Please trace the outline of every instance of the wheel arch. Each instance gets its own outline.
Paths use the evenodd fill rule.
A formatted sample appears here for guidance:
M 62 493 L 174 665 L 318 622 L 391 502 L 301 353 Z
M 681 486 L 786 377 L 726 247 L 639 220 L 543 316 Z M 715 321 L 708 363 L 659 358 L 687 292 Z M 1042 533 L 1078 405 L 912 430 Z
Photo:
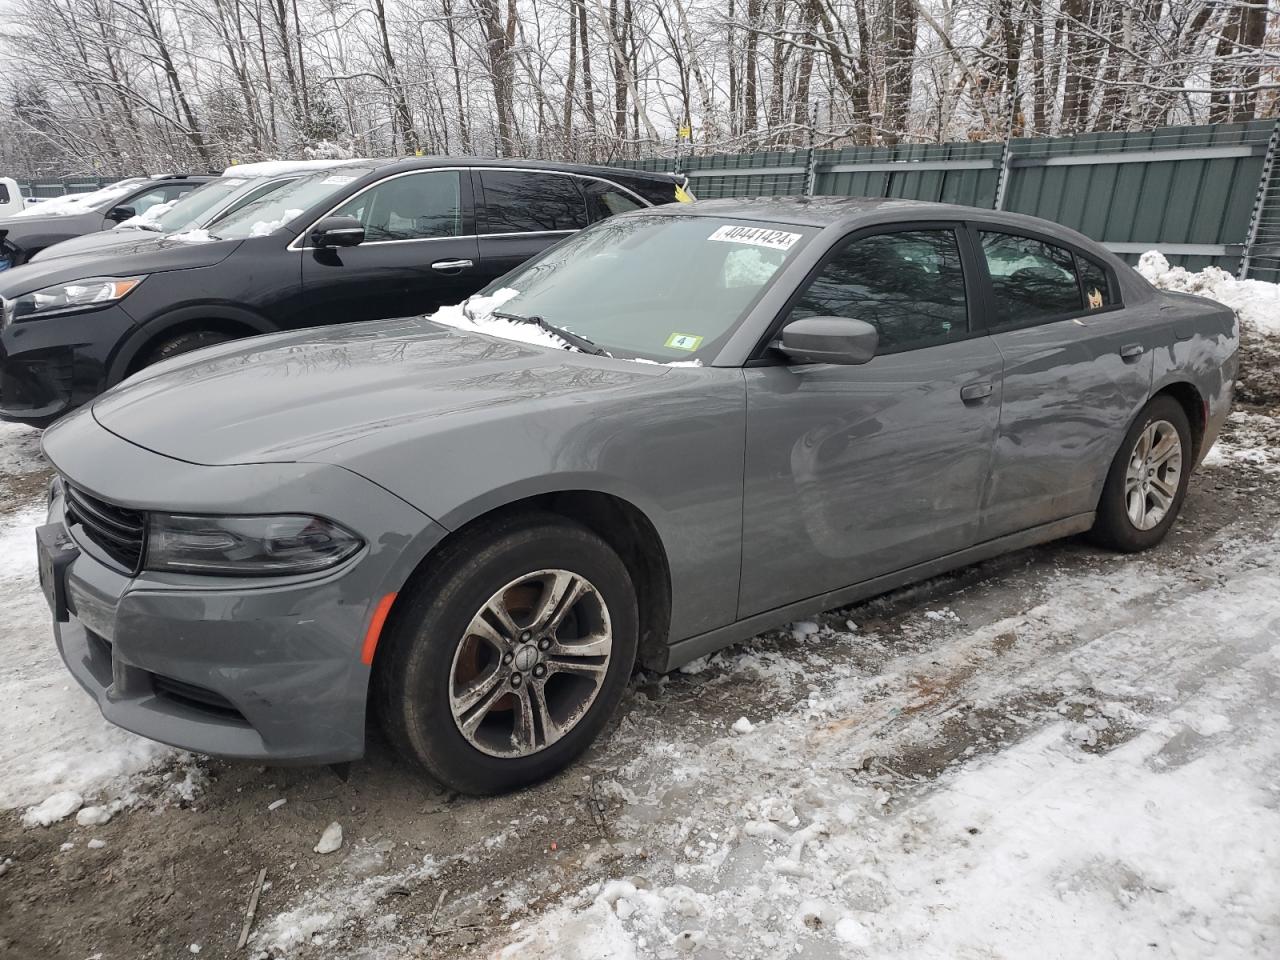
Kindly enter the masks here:
M 615 550 L 626 568 L 636 589 L 639 624 L 638 660 L 645 665 L 659 665 L 665 657 L 671 612 L 671 578 L 667 552 L 656 527 L 647 515 L 631 501 L 612 493 L 588 489 L 561 489 L 536 494 L 510 501 L 475 514 L 436 542 L 416 564 L 403 583 L 382 627 L 385 635 L 408 604 L 403 602 L 434 569 L 434 562 L 453 545 L 474 534 L 476 530 L 495 521 L 523 514 L 551 514 L 582 524 L 599 536 Z M 378 670 L 379 656 L 375 651 L 372 670 Z
M 1152 401 L 1161 396 L 1169 396 L 1181 406 L 1187 417 L 1191 433 L 1193 449 L 1191 462 L 1197 464 L 1202 456 L 1207 429 L 1209 412 L 1207 399 L 1193 383 L 1187 380 L 1176 380 L 1164 384 L 1151 396 Z
M 230 305 L 201 305 L 178 309 L 148 322 L 136 329 L 119 349 L 112 363 L 108 384 L 114 385 L 140 369 L 141 362 L 161 340 L 178 334 L 200 330 L 210 330 L 231 335 L 236 338 L 279 332 L 278 326 L 253 311 Z

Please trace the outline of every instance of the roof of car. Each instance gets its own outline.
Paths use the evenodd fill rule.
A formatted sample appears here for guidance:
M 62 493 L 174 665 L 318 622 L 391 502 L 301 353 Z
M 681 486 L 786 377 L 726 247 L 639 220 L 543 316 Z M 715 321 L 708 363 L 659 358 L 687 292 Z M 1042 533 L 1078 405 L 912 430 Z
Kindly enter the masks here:
M 433 156 L 371 161 L 370 165 L 380 167 L 392 165 L 402 170 L 427 169 L 444 166 L 488 167 L 540 170 L 581 174 L 614 179 L 619 176 L 635 177 L 665 182 L 683 182 L 683 177 L 671 173 L 640 170 L 628 168 L 549 161 L 504 158 L 456 156 Z
M 686 215 L 731 218 L 818 228 L 837 227 L 846 229 L 904 221 L 945 221 L 968 220 L 1002 225 L 1017 230 L 1026 230 L 1080 246 L 1100 256 L 1112 257 L 1103 245 L 1073 229 L 1044 219 L 1020 213 L 944 203 L 893 198 L 815 196 L 811 197 L 774 197 L 710 199 L 682 205 L 675 211 L 668 207 L 631 212 L 625 216 Z
M 853 221 L 872 213 L 899 211 L 915 219 L 935 215 L 940 219 L 954 219 L 961 213 L 972 212 L 992 213 L 950 204 L 890 198 L 817 196 L 813 197 L 773 197 L 733 198 L 702 200 L 680 207 L 681 214 L 739 218 L 817 227 L 822 227 Z

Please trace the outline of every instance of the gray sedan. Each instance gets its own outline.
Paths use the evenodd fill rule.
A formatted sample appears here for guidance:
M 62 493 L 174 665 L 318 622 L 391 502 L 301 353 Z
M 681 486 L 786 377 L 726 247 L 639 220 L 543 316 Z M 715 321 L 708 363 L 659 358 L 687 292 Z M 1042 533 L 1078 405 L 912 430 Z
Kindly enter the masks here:
M 913 201 L 821 200 L 709 201 L 618 216 L 571 237 L 475 296 L 466 311 L 262 337 L 179 357 L 146 370 L 45 433 L 44 448 L 57 469 L 47 525 L 38 531 L 42 578 L 65 663 L 112 723 L 199 752 L 274 761 L 343 761 L 364 751 L 366 705 L 399 750 L 456 790 L 481 793 L 509 789 L 559 771 L 593 740 L 617 706 L 635 662 L 666 671 L 760 631 L 1014 549 L 1081 532 L 1125 552 L 1155 546 L 1174 524 L 1191 475 L 1228 414 L 1237 359 L 1237 321 L 1230 309 L 1197 297 L 1159 292 L 1095 242 L 1044 220 Z

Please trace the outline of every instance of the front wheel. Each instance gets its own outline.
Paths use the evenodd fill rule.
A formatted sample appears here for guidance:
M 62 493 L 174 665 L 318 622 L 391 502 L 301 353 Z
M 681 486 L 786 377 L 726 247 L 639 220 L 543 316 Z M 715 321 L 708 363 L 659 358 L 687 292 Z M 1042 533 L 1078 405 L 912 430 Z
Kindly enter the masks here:
M 565 767 L 597 737 L 617 707 L 635 661 L 638 627 L 635 592 L 621 559 L 602 539 L 588 529 L 557 517 L 545 515 L 503 521 L 467 535 L 430 560 L 433 572 L 410 590 L 379 651 L 373 684 L 380 723 L 399 751 L 422 765 L 435 778 L 462 793 L 489 794 L 508 790 L 545 778 Z
M 1150 548 L 1162 541 L 1175 521 L 1185 497 L 1194 456 L 1188 419 L 1181 405 L 1169 396 L 1158 396 L 1148 403 L 1131 426 L 1112 465 L 1100 500 L 1092 536 L 1101 544 L 1127 553 Z

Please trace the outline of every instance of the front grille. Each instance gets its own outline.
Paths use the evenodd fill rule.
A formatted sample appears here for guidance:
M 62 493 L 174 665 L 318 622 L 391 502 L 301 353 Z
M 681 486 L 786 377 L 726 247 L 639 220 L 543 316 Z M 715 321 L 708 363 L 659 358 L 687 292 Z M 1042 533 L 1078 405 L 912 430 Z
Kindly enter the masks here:
M 120 507 L 107 503 L 68 484 L 64 484 L 66 503 L 66 520 L 69 526 L 78 524 L 85 538 L 112 560 L 131 573 L 140 569 L 145 539 L 145 515 L 141 512 Z

